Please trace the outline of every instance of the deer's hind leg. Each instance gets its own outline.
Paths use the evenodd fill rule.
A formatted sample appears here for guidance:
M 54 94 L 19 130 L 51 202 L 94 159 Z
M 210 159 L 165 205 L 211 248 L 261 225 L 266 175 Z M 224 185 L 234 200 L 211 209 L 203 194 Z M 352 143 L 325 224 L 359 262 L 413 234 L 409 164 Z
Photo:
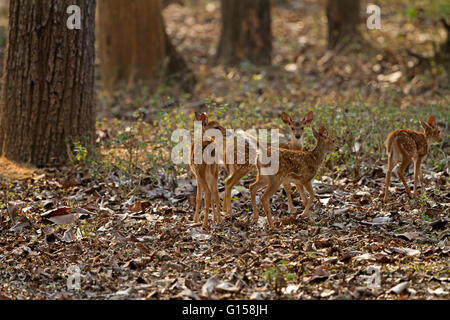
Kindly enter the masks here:
M 220 224 L 222 222 L 221 218 L 221 214 L 220 209 L 221 211 L 220 201 L 220 199 L 217 188 L 214 192 L 212 192 L 212 207 L 214 214 L 214 221 L 218 224 Z
M 250 167 L 245 166 L 235 170 L 225 183 L 225 189 L 224 206 L 224 210 L 227 214 L 231 215 L 232 211 L 231 204 L 231 193 L 233 188 L 240 180 L 246 174 L 250 171 Z
M 200 182 L 200 178 L 196 175 L 197 184 L 196 203 L 194 217 L 193 219 L 194 223 L 198 223 L 199 218 L 199 214 L 203 197 L 203 192 L 202 183 Z
M 218 190 L 219 167 L 217 165 L 210 168 L 210 171 L 208 175 L 208 180 L 209 188 L 211 192 L 211 205 L 215 222 L 218 224 L 222 223 L 221 222 L 220 207 L 220 198 Z
M 194 223 L 197 223 L 199 219 L 199 215 L 201 203 L 203 199 L 203 192 L 204 194 L 204 201 L 205 199 L 204 208 L 204 212 L 203 227 L 207 228 L 208 222 L 208 217 L 210 205 L 211 197 L 211 191 L 208 185 L 208 181 L 205 178 L 205 171 L 199 171 L 201 172 L 196 172 L 197 186 L 196 209 L 194 216 Z
M 205 200 L 204 215 L 202 227 L 204 228 L 208 228 L 209 214 L 211 203 L 211 189 L 210 191 L 207 185 L 205 187 Z
M 257 177 L 255 182 L 249 186 L 250 196 L 251 194 L 251 200 L 253 211 L 253 220 L 256 221 L 259 219 L 259 211 L 256 202 L 256 193 L 260 190 L 267 186 L 269 181 L 267 177 L 268 176 L 263 176 L 258 173 Z
M 418 157 L 414 159 L 414 196 L 416 197 L 418 193 L 417 190 L 417 184 L 419 178 L 420 180 L 421 194 L 424 194 L 423 175 L 421 171 L 421 167 L 422 157 Z
M 217 224 L 219 224 L 222 222 L 221 215 L 221 211 L 220 198 L 217 185 L 216 186 L 215 184 L 214 189 L 212 189 L 212 202 L 214 214 L 214 219 Z

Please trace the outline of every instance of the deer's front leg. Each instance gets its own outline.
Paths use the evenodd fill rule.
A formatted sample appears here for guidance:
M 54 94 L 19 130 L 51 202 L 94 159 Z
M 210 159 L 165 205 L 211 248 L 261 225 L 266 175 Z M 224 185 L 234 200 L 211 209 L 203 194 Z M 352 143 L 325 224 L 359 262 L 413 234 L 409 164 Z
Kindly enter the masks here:
M 304 188 L 302 184 L 295 184 L 298 191 L 302 200 L 303 205 L 306 206 L 306 203 L 308 199 L 307 195 L 305 193 Z
M 386 203 L 388 202 L 389 194 L 389 188 L 392 171 L 396 164 L 394 157 L 392 153 L 390 153 L 388 157 L 388 167 L 385 180 L 385 189 L 384 202 Z
M 253 209 L 253 221 L 257 222 L 259 218 L 259 211 L 256 202 L 256 193 L 267 185 L 267 181 L 262 176 L 258 174 L 255 183 L 251 184 L 249 188 L 251 196 L 251 201 Z
M 421 163 L 423 159 L 422 157 L 418 157 L 418 158 L 414 160 L 414 196 L 417 196 L 418 193 L 417 190 L 418 179 L 420 179 L 421 193 L 422 194 L 424 193 L 423 176 L 422 172 L 421 171 Z

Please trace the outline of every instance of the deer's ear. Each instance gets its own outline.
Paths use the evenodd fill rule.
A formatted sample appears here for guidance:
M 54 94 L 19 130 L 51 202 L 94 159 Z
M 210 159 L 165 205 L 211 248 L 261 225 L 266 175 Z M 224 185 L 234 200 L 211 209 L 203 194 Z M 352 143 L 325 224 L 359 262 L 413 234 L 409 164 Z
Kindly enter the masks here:
M 313 113 L 312 111 L 310 112 L 304 117 L 303 122 L 306 124 L 304 125 L 309 125 L 313 120 Z
M 208 116 L 204 113 L 195 112 L 195 117 L 196 121 L 198 121 L 202 122 L 203 125 L 206 125 L 208 122 Z
M 318 139 L 320 135 L 313 127 L 312 130 L 312 131 L 315 138 Z
M 321 136 L 326 137 L 328 136 L 328 133 L 327 129 L 326 129 L 323 127 L 321 127 L 319 133 Z
M 292 122 L 291 118 L 287 113 L 283 112 L 281 117 L 282 117 L 283 122 L 286 124 L 290 125 Z
M 436 124 L 434 116 L 430 115 L 429 119 L 428 120 L 428 124 L 432 127 L 434 127 Z
M 424 121 L 420 119 L 419 122 L 420 120 L 421 126 L 422 126 L 424 130 L 430 129 L 430 125 Z

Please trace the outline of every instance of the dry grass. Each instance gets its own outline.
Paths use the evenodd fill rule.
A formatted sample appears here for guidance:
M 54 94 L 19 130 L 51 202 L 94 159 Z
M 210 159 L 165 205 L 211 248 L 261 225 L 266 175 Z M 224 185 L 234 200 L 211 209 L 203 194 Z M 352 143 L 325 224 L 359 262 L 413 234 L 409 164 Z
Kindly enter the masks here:
M 32 167 L 28 165 L 20 165 L 3 157 L 0 157 L 0 182 L 8 182 L 30 178 L 37 172 L 37 169 Z

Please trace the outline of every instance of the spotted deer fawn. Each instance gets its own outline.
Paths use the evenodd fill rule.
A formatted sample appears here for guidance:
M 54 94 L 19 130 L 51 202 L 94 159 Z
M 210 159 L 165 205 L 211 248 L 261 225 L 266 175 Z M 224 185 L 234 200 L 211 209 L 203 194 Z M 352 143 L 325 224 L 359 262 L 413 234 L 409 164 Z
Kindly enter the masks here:
M 422 195 L 424 191 L 423 176 L 421 169 L 421 164 L 429 152 L 431 142 L 440 142 L 440 131 L 436 124 L 434 116 L 430 116 L 427 123 L 421 120 L 419 120 L 424 130 L 423 132 L 414 131 L 409 129 L 403 129 L 394 131 L 389 134 L 386 141 L 386 149 L 388 156 L 388 169 L 386 174 L 384 202 L 388 201 L 389 188 L 392 171 L 399 161 L 401 163 L 397 173 L 405 188 L 406 192 L 411 199 L 412 197 L 410 189 L 405 179 L 404 172 L 412 160 L 414 163 L 414 197 L 417 197 L 417 185 L 418 177 L 420 181 Z
M 238 141 L 237 136 L 233 137 L 234 141 L 230 144 L 230 140 L 227 140 L 225 154 L 228 159 L 232 155 L 232 160 L 225 161 L 226 170 L 229 176 L 225 182 L 224 211 L 230 216 L 232 212 L 231 203 L 231 193 L 234 186 L 253 168 L 256 161 L 257 149 L 257 139 L 244 133 L 241 133 L 244 139 Z M 243 150 L 239 148 L 238 143 L 245 143 Z M 237 160 L 242 158 L 242 164 Z M 244 155 L 239 153 L 243 151 Z
M 313 119 L 313 112 L 309 112 L 303 119 L 294 121 L 291 118 L 287 113 L 283 112 L 282 117 L 283 122 L 289 126 L 291 130 L 291 140 L 289 144 L 284 144 L 280 143 L 280 147 L 285 149 L 296 150 L 303 150 L 304 128 L 312 123 Z M 291 188 L 290 184 L 286 186 L 283 186 L 287 196 L 288 200 L 289 211 L 291 214 L 295 212 L 295 209 L 292 200 L 291 192 Z M 302 185 L 297 184 L 296 187 L 301 197 L 303 204 L 305 205 L 307 200 L 304 189 Z
M 256 222 L 259 218 L 259 214 L 256 202 L 256 192 L 265 187 L 267 187 L 260 199 L 267 217 L 269 227 L 273 229 L 273 223 L 271 215 L 270 200 L 273 195 L 279 188 L 281 184 L 288 185 L 291 183 L 304 186 L 309 195 L 306 201 L 305 208 L 301 217 L 310 217 L 309 213 L 311 205 L 315 197 L 313 188 L 311 183 L 327 153 L 331 152 L 335 150 L 335 142 L 333 138 L 329 136 L 327 130 L 322 127 L 318 133 L 313 129 L 313 134 L 317 141 L 316 147 L 311 151 L 302 151 L 290 150 L 279 148 L 279 169 L 277 173 L 272 175 L 261 175 L 261 169 L 263 166 L 258 160 L 256 165 L 258 172 L 256 180 L 250 187 L 250 191 L 253 210 L 253 218 Z
M 232 212 L 231 203 L 231 193 L 234 186 L 255 166 L 256 160 L 256 150 L 254 149 L 257 144 L 256 138 L 248 134 L 242 133 L 246 137 L 242 140 L 245 144 L 245 154 L 240 156 L 246 157 L 242 164 L 238 164 L 236 160 L 239 156 L 239 150 L 237 146 L 236 139 L 232 145 L 228 145 L 224 154 L 233 155 L 233 160 L 231 164 L 226 164 L 226 169 L 229 176 L 225 184 L 224 210 L 229 216 Z M 285 124 L 289 125 L 292 131 L 290 144 L 280 144 L 280 147 L 288 149 L 299 150 L 302 148 L 302 141 L 304 128 L 312 122 L 314 113 L 310 112 L 301 120 L 294 121 L 285 113 L 283 113 L 282 118 Z M 296 212 L 292 201 L 290 184 L 283 184 L 283 186 L 288 198 L 289 209 L 290 213 Z M 304 203 L 306 202 L 306 197 L 302 187 L 298 183 L 297 188 Z M 254 152 L 250 152 L 252 148 Z
M 220 199 L 218 189 L 219 168 L 219 164 L 215 162 L 211 164 L 206 164 L 203 158 L 204 150 L 211 144 L 215 143 L 214 139 L 204 136 L 205 132 L 210 129 L 216 129 L 222 132 L 225 130 L 217 121 L 209 121 L 208 116 L 204 113 L 195 113 L 195 120 L 202 122 L 202 129 L 201 154 L 202 155 L 201 164 L 196 164 L 194 161 L 194 154 L 195 142 L 191 144 L 190 162 L 189 166 L 197 181 L 196 208 L 195 206 L 194 222 L 197 223 L 199 218 L 201 203 L 204 197 L 204 216 L 202 225 L 205 229 L 208 225 L 209 208 L 211 207 L 214 217 L 215 223 L 221 223 L 220 208 Z M 203 198 L 203 192 L 205 195 Z
M 256 144 L 256 139 L 246 134 L 245 147 L 245 160 L 242 164 L 238 164 L 239 154 L 240 150 L 237 146 L 236 141 L 236 136 L 228 135 L 227 130 L 216 121 L 209 121 L 206 113 L 196 113 L 196 120 L 202 122 L 202 129 L 203 133 L 210 129 L 216 129 L 220 131 L 225 139 L 223 146 L 223 160 L 226 172 L 231 177 L 226 181 L 225 185 L 224 211 L 231 214 L 231 191 L 234 185 L 254 166 L 255 158 L 250 157 L 250 150 L 254 144 L 248 142 L 248 138 L 253 139 Z M 191 170 L 196 177 L 198 187 L 196 201 L 196 208 L 193 222 L 197 222 L 201 203 L 203 190 L 215 190 L 212 194 L 213 202 L 217 204 L 217 208 L 219 208 L 219 197 L 217 187 L 217 181 L 216 176 L 218 176 L 219 170 L 218 164 L 208 165 L 204 164 L 200 165 L 193 165 L 194 144 L 191 145 L 191 155 L 190 164 Z M 211 192 L 205 191 L 206 197 L 205 204 L 210 202 Z M 204 141 L 202 147 L 202 151 L 214 141 Z M 227 154 L 233 155 L 232 161 L 227 159 Z M 210 209 L 205 209 L 205 219 L 207 219 L 207 213 Z M 205 178 L 208 174 L 210 183 L 208 184 Z M 204 220 L 204 225 L 207 225 L 207 220 Z M 231 139 L 234 139 L 233 144 L 230 143 Z M 220 220 L 220 211 L 218 215 Z M 255 152 L 251 154 L 256 154 L 256 150 Z

